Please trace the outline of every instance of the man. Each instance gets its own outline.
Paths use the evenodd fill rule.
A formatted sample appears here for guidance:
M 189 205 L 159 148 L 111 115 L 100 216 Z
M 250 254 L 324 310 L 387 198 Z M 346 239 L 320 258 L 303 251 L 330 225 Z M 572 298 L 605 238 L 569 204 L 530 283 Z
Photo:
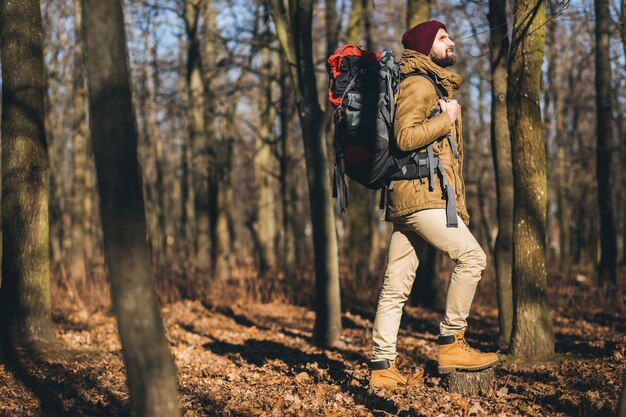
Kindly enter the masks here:
M 429 76 L 408 76 L 400 84 L 396 96 L 396 112 L 394 130 L 397 146 L 401 151 L 424 150 L 429 143 L 442 162 L 444 175 L 438 174 L 433 185 L 426 179 L 396 181 L 387 194 L 386 219 L 394 225 L 389 249 L 388 262 L 373 329 L 373 355 L 370 385 L 377 388 L 411 384 L 411 378 L 407 379 L 395 367 L 397 337 L 403 307 L 411 290 L 419 262 L 418 256 L 427 243 L 456 261 L 447 296 L 445 314 L 440 324 L 437 361 L 440 373 L 463 369 L 479 370 L 494 366 L 498 361 L 496 353 L 482 353 L 470 347 L 464 339 L 467 318 L 477 285 L 486 264 L 486 255 L 467 227 L 469 217 L 465 202 L 465 189 L 462 173 L 463 154 L 462 139 L 461 107 L 454 98 L 462 82 L 462 77 L 446 68 L 456 63 L 454 44 L 443 23 L 432 20 L 413 27 L 404 34 L 402 40 L 405 50 L 400 61 L 401 75 L 417 73 Z M 450 187 L 456 208 L 453 225 L 446 216 L 447 201 L 443 198 L 445 186 Z M 436 87 L 447 100 L 440 100 Z M 438 115 L 431 115 L 438 106 L 441 111 Z

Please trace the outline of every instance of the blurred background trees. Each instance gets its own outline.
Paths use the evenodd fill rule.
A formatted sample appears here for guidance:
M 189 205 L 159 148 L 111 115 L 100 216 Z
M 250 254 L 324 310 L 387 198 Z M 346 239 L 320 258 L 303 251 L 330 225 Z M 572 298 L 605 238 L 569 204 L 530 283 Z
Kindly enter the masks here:
M 334 312 L 339 311 L 339 285 L 341 290 L 341 309 L 373 310 L 382 280 L 389 230 L 376 207 L 378 195 L 351 184 L 352 200 L 346 216 L 329 211 L 330 155 L 313 173 L 313 166 L 331 154 L 331 118 L 326 100 L 327 78 L 323 62 L 333 48 L 350 40 L 379 52 L 386 46 L 401 54 L 400 38 L 407 26 L 429 17 L 445 21 L 461 59 L 453 69 L 466 78 L 458 99 L 463 106 L 466 190 L 472 230 L 489 256 L 489 264 L 478 292 L 477 301 L 500 308 L 502 343 L 509 342 L 513 317 L 510 283 L 512 263 L 513 204 L 506 101 L 506 75 L 509 70 L 509 34 L 514 22 L 511 2 L 334 0 L 291 3 L 281 1 L 202 0 L 129 0 L 124 2 L 134 110 L 137 122 L 139 166 L 152 268 L 161 302 L 197 297 L 209 303 L 288 301 L 314 307 L 316 299 L 325 303 L 335 290 Z M 577 294 L 561 290 L 560 282 L 575 283 L 583 293 L 606 285 L 620 285 L 618 263 L 623 269 L 626 202 L 624 168 L 626 153 L 624 142 L 626 15 L 623 4 L 596 2 L 588 0 L 546 2 L 545 34 L 538 100 L 541 129 L 536 142 L 546 153 L 545 225 L 538 237 L 545 246 L 547 285 L 557 297 L 549 301 L 577 305 Z M 53 292 L 89 309 L 109 303 L 105 274 L 103 238 L 88 117 L 80 4 L 77 0 L 41 1 L 43 21 L 45 128 L 49 166 L 50 272 Z M 416 282 L 414 301 L 435 300 L 438 289 L 446 288 L 451 264 L 433 256 L 430 292 Z M 283 29 L 273 11 L 280 6 L 292 13 Z M 3 55 L 2 70 L 11 72 L 11 61 Z M 310 25 L 294 25 L 310 13 Z M 12 139 L 3 129 L 3 148 Z M 519 199 L 514 202 L 521 207 L 530 203 Z

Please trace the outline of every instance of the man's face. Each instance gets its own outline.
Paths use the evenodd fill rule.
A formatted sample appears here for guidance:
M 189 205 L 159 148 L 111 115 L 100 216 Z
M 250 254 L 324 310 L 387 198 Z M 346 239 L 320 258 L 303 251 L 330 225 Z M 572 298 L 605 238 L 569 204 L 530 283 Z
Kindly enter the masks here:
M 429 57 L 433 62 L 442 67 L 446 67 L 454 65 L 456 63 L 457 59 L 454 53 L 454 43 L 449 36 L 445 29 L 439 28 L 432 46 Z

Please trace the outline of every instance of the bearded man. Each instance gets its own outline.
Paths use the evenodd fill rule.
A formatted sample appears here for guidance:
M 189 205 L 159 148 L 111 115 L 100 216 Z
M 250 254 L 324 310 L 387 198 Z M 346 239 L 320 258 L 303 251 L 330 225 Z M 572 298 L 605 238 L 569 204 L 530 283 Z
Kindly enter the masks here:
M 440 374 L 457 370 L 479 370 L 494 366 L 499 361 L 496 353 L 482 353 L 470 347 L 464 337 L 468 316 L 478 282 L 486 265 L 486 255 L 468 228 L 469 218 L 465 201 L 465 189 L 463 177 L 463 152 L 461 108 L 455 97 L 463 78 L 447 68 L 456 63 L 454 44 L 443 23 L 432 20 L 420 24 L 405 32 L 402 39 L 405 50 L 400 61 L 402 80 L 395 97 L 396 107 L 394 130 L 397 149 L 402 152 L 416 151 L 426 152 L 429 144 L 442 169 L 436 174 L 437 180 L 431 182 L 425 179 L 405 180 L 396 181 L 388 191 L 384 218 L 393 223 L 393 231 L 389 247 L 388 261 L 373 328 L 373 359 L 370 364 L 371 371 L 370 386 L 377 388 L 391 388 L 412 383 L 417 379 L 404 377 L 395 366 L 397 337 L 403 308 L 411 291 L 422 250 L 429 244 L 456 262 L 447 295 L 445 313 L 439 328 L 437 361 Z

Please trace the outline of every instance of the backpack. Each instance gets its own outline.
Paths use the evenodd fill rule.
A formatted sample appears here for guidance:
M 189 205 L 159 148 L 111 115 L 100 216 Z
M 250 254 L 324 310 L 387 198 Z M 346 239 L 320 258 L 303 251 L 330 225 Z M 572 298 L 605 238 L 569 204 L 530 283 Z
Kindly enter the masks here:
M 399 180 L 428 178 L 430 191 L 434 190 L 435 172 L 439 173 L 446 201 L 447 221 L 449 227 L 457 227 L 455 199 L 452 187 L 448 185 L 440 159 L 433 152 L 432 144 L 420 150 L 402 152 L 398 150 L 394 140 L 393 125 L 395 114 L 394 95 L 401 81 L 409 76 L 418 75 L 431 81 L 439 97 L 443 99 L 443 94 L 431 78 L 426 75 L 414 73 L 401 76 L 399 66 L 395 61 L 393 51 L 385 48 L 381 54 L 363 50 L 353 44 L 345 44 L 336 49 L 326 62 L 330 80 L 328 99 L 335 108 L 333 119 L 335 129 L 333 138 L 334 162 L 333 196 L 337 199 L 338 211 L 344 214 L 348 205 L 348 190 L 345 176 L 372 190 L 381 189 L 380 209 L 385 208 L 387 191 L 393 188 L 393 182 Z M 458 157 L 454 141 L 447 135 L 454 153 Z M 438 107 L 427 118 L 433 117 L 441 112 Z

